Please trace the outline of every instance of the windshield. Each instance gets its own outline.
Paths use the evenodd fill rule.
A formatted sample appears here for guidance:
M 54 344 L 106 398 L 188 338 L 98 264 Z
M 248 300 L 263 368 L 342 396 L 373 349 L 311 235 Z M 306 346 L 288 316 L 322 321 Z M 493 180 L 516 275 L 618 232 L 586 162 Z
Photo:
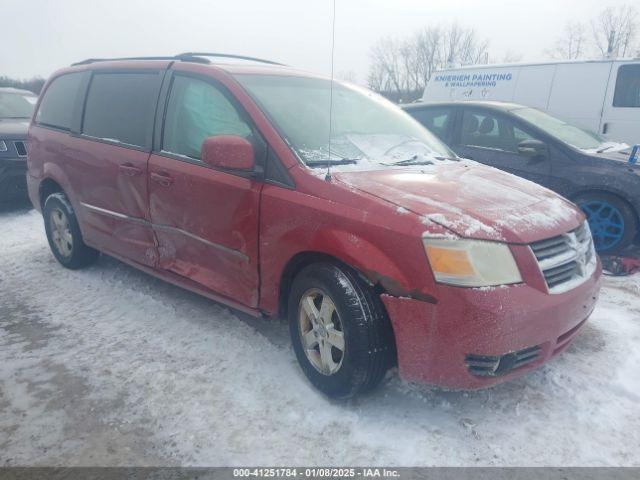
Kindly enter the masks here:
M 536 126 L 550 135 L 574 147 L 584 150 L 590 150 L 607 149 L 608 144 L 607 140 L 594 132 L 589 131 L 563 121 L 539 110 L 531 108 L 524 108 L 513 110 L 512 113 Z
M 455 156 L 443 143 L 411 117 L 388 101 L 368 90 L 335 82 L 331 93 L 331 82 L 324 79 L 288 76 L 237 74 L 237 78 L 276 125 L 280 132 L 304 163 L 310 167 L 322 167 L 330 161 L 333 165 L 347 165 L 346 169 L 381 169 L 397 164 L 406 165 L 422 165 L 440 162 Z M 332 118 L 331 141 L 329 141 L 329 121 L 330 109 Z M 331 94 L 333 99 L 331 108 Z
M 30 118 L 32 114 L 36 101 L 37 97 L 33 95 L 11 92 L 0 92 L 0 118 Z

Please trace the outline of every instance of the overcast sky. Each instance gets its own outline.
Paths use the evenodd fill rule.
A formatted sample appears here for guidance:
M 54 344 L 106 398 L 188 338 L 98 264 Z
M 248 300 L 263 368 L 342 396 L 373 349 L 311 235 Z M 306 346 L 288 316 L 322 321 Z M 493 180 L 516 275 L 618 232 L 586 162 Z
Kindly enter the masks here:
M 314 71 L 330 73 L 332 0 L 56 0 L 0 0 L 4 46 L 0 51 L 0 75 L 25 78 L 37 75 L 47 76 L 58 68 L 89 57 L 170 55 L 186 51 L 230 52 L 267 58 Z M 500 61 L 508 51 L 523 55 L 523 60 L 544 59 L 544 50 L 550 46 L 567 21 L 592 19 L 604 6 L 634 3 L 638 0 L 337 0 L 335 72 L 353 71 L 360 82 L 365 82 L 368 67 L 370 46 L 381 36 L 404 36 L 425 25 L 444 24 L 455 21 L 474 28 L 480 36 L 489 39 L 492 59 Z

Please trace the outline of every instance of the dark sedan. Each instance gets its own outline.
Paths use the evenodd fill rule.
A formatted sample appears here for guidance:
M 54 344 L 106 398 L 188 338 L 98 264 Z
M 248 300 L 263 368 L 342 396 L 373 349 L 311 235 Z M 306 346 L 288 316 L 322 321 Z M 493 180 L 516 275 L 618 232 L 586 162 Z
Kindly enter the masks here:
M 444 141 L 460 156 L 507 171 L 535 182 L 559 193 L 579 205 L 587 215 L 598 251 L 602 254 L 610 254 L 618 252 L 637 240 L 640 208 L 640 165 L 629 164 L 630 149 L 628 145 L 610 142 L 596 134 L 560 120 L 536 109 L 514 104 L 493 102 L 452 102 L 448 103 L 419 103 L 406 106 L 405 110 Z
M 27 169 L 26 163 L 27 151 L 26 140 L 29 123 L 37 98 L 32 92 L 10 88 L 0 88 L 0 202 L 23 199 L 27 198 L 25 177 Z

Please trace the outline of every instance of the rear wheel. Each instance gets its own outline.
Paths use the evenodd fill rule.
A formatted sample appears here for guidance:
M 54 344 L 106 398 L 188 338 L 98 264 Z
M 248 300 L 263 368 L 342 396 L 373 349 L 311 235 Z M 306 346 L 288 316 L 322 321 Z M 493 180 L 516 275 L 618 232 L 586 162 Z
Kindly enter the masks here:
M 99 252 L 89 247 L 84 243 L 73 208 L 63 193 L 54 193 L 45 200 L 43 212 L 46 233 L 50 248 L 58 262 L 68 269 L 79 269 L 94 263 L 99 256 Z
M 595 192 L 579 195 L 574 202 L 583 210 L 587 217 L 594 240 L 595 247 L 599 254 L 614 254 L 624 249 L 632 243 L 637 233 L 638 219 L 632 207 L 619 197 L 605 192 Z
M 313 385 L 328 396 L 338 398 L 347 398 L 374 388 L 380 382 L 393 359 L 393 339 L 391 327 L 379 299 L 352 271 L 329 263 L 313 264 L 302 270 L 294 280 L 288 304 L 288 310 L 291 338 L 297 358 L 304 372 Z

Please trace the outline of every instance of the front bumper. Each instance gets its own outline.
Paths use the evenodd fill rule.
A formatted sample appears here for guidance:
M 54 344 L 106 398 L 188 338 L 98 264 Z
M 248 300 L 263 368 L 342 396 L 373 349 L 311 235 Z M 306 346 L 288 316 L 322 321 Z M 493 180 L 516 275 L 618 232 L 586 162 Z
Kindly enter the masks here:
M 400 374 L 405 379 L 457 389 L 475 389 L 487 387 L 522 375 L 544 363 L 568 346 L 594 309 L 601 283 L 601 266 L 599 262 L 596 271 L 585 283 L 563 294 L 551 295 L 525 284 L 489 289 L 472 289 L 441 286 L 436 304 L 412 299 L 382 295 L 395 334 Z M 527 362 L 523 364 L 516 362 L 520 355 L 526 356 Z M 488 368 L 478 370 L 485 360 Z M 500 367 L 500 358 L 506 358 Z M 496 360 L 495 367 L 491 363 L 491 359 Z
M 2 158 L 0 161 L 0 200 L 21 200 L 27 198 L 27 187 L 26 182 L 27 164 L 25 158 Z

